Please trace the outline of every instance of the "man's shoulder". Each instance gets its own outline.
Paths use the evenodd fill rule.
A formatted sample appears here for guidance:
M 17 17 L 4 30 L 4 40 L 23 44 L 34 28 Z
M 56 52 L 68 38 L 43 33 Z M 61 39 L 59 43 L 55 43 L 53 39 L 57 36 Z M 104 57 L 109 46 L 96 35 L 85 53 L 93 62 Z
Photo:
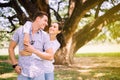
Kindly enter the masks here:
M 22 32 L 23 28 L 21 25 L 20 27 L 15 30 L 15 33 L 18 33 Z
M 20 26 L 20 27 L 15 30 L 17 31 L 21 31 L 23 27 L 24 26 Z
M 42 36 L 44 40 L 47 39 L 45 40 L 50 40 L 50 37 L 48 33 L 42 30 L 41 29 Z
M 32 24 L 32 22 L 30 21 L 26 21 L 26 23 L 24 25 L 26 26 L 27 25 L 31 26 Z
M 48 35 L 48 33 L 42 30 L 41 31 L 43 35 Z

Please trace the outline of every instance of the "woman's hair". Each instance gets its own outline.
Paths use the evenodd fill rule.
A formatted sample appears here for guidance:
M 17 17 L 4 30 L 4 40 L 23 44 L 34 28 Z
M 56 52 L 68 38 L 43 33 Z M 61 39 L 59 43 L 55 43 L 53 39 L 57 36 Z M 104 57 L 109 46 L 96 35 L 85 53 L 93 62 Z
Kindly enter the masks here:
M 63 23 L 61 22 L 57 22 L 58 26 L 58 30 L 61 31 L 59 34 L 58 33 L 56 37 L 60 44 L 60 48 L 64 47 L 66 45 L 65 40 L 63 33 Z
M 32 18 L 33 22 L 36 18 L 37 17 L 43 17 L 44 15 L 48 17 L 48 14 L 46 12 L 42 11 L 37 11 L 33 16 L 33 20 Z

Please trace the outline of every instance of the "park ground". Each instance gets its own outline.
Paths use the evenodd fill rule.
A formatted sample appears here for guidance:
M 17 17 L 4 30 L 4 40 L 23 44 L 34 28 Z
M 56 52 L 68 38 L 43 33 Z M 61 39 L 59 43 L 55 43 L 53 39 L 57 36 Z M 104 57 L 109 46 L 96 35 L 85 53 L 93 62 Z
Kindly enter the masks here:
M 120 46 L 118 45 L 113 44 L 109 45 L 102 44 L 98 45 L 95 46 L 95 44 L 93 45 L 88 45 L 84 46 L 79 50 L 78 50 L 77 54 L 74 58 L 74 64 L 68 66 L 62 65 L 55 65 L 55 80 L 120 80 Z M 5 56 L 1 55 L 0 58 L 0 80 L 16 80 L 17 75 L 11 67 L 9 63 L 8 56 Z

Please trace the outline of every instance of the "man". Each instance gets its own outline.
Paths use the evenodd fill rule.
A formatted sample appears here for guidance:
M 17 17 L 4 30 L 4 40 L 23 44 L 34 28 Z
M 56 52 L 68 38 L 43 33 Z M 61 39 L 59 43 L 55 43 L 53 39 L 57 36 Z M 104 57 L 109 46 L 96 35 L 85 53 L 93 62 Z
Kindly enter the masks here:
M 52 49 L 50 43 L 49 35 L 45 32 L 43 30 L 48 24 L 48 17 L 46 13 L 44 12 L 38 12 L 34 15 L 33 22 L 28 25 L 31 26 L 30 32 L 29 37 L 30 35 L 30 41 L 31 45 L 27 45 L 25 48 L 23 42 L 24 34 L 23 27 L 18 28 L 15 32 L 10 43 L 9 48 L 9 54 L 13 67 L 18 74 L 19 74 L 17 80 L 45 80 L 44 77 L 44 71 L 43 66 L 42 59 L 51 60 L 54 58 Z M 18 43 L 19 48 L 19 52 L 21 51 L 25 52 L 22 50 L 28 51 L 28 52 L 33 54 L 38 57 L 39 57 L 39 59 L 34 57 L 33 55 L 23 56 L 20 54 L 19 53 L 19 57 L 18 62 L 15 57 L 15 53 L 14 50 L 17 45 Z M 46 50 L 45 51 L 45 52 L 42 51 Z

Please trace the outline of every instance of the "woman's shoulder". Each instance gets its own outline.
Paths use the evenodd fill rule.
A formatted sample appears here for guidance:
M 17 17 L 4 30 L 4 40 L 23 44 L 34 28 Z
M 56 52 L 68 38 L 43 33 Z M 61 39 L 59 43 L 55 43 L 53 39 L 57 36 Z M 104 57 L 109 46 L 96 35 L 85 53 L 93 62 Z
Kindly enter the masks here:
M 58 40 L 56 39 L 53 41 L 52 41 L 54 44 L 55 45 L 59 47 L 60 47 L 60 44 Z

